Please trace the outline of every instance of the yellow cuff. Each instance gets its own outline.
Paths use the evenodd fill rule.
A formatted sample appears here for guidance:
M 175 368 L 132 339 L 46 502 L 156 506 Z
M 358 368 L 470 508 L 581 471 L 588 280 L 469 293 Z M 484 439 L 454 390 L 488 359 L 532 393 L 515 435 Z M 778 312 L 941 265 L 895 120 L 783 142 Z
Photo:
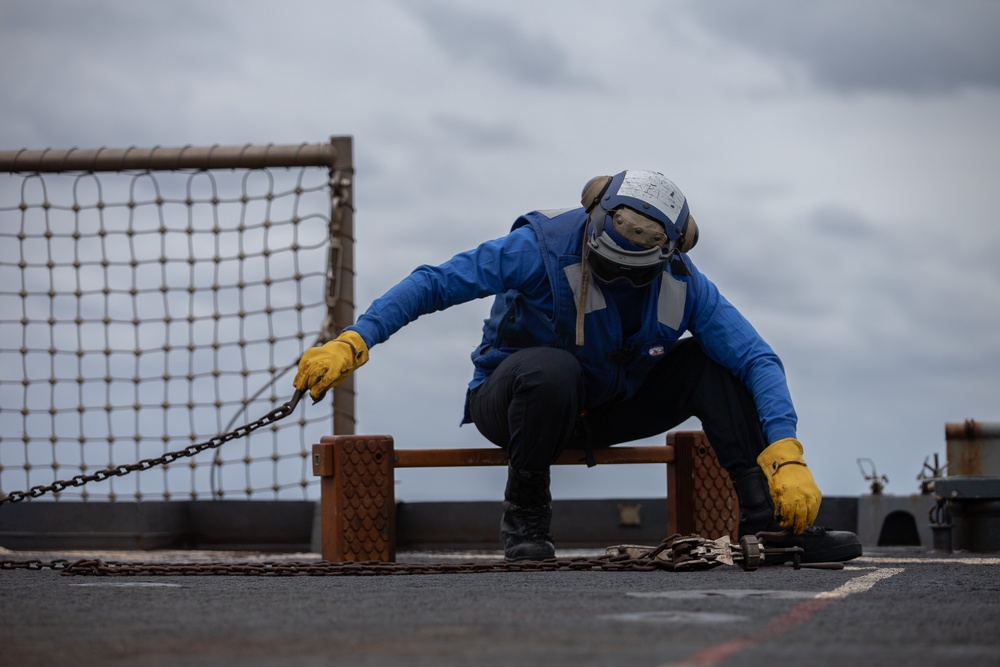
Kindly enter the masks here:
M 803 456 L 803 447 L 797 439 L 791 438 L 786 438 L 773 443 L 760 454 L 757 459 L 757 464 L 771 476 L 784 465 L 795 464 L 806 466 Z
M 369 348 L 359 334 L 352 330 L 348 330 L 342 332 L 339 336 L 328 344 L 335 342 L 345 343 L 351 347 L 354 359 L 353 368 L 360 366 L 367 362 L 369 358 Z

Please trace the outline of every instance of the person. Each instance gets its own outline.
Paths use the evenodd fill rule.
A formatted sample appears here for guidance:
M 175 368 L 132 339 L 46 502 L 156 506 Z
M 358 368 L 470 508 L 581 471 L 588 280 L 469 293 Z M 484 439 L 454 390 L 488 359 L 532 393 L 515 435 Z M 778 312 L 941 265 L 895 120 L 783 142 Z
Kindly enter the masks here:
M 468 386 L 463 424 L 472 422 L 489 441 L 507 450 L 509 463 L 501 521 L 501 539 L 507 561 L 552 558 L 550 466 L 564 448 L 584 449 L 591 461 L 593 449 L 662 434 L 692 416 L 697 417 L 721 464 L 731 478 L 739 500 L 739 536 L 767 531 L 784 534 L 767 538 L 769 546 L 803 548 L 802 562 L 844 561 L 861 555 L 861 544 L 853 533 L 814 526 L 822 496 L 805 462 L 796 433 L 797 419 L 780 359 L 743 316 L 696 267 L 688 255 L 699 239 L 698 227 L 679 188 L 658 171 L 630 170 L 590 179 L 582 190 L 582 208 L 532 211 L 518 218 L 507 236 L 488 241 L 437 266 L 422 265 L 377 300 L 337 338 L 303 353 L 293 385 L 317 399 L 369 360 L 369 350 L 420 316 L 481 297 L 496 297 L 473 356 L 474 374 Z

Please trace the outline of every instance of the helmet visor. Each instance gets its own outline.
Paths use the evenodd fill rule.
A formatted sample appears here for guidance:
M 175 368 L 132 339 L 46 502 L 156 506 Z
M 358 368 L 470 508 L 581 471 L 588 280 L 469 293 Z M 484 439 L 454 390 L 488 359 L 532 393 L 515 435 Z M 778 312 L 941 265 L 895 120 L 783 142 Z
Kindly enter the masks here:
M 600 247 L 588 246 L 586 256 L 588 262 L 595 275 L 604 282 L 609 283 L 619 280 L 625 280 L 634 287 L 642 287 L 650 284 L 662 273 L 665 260 L 657 247 L 654 255 L 648 252 L 640 254 L 646 255 L 643 261 L 626 261 L 619 253 L 615 253 L 618 257 L 610 257 L 600 251 Z

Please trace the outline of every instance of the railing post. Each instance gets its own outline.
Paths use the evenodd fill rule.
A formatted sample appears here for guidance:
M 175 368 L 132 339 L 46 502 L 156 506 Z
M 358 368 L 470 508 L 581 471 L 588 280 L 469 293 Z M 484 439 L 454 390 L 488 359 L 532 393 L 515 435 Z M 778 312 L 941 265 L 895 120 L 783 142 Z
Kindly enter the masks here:
M 320 443 L 313 445 L 313 473 L 321 477 L 321 553 L 324 560 L 337 562 L 374 560 L 384 562 L 396 562 L 393 439 L 389 436 L 369 436 L 324 436 Z
M 326 295 L 327 313 L 322 332 L 325 339 L 333 339 L 347 326 L 353 323 L 355 315 L 354 290 L 355 267 L 353 142 L 351 137 L 332 137 L 331 142 L 330 187 L 332 197 L 330 221 L 330 247 Z M 349 435 L 356 433 L 356 393 L 354 376 L 350 376 L 332 391 L 334 434 Z

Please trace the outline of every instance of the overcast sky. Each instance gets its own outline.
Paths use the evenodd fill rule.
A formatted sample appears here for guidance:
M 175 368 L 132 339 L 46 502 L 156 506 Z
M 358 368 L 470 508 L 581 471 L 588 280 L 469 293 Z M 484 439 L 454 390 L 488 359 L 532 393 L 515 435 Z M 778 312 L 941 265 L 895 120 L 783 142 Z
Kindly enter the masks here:
M 444 0 L 142 2 L 5 0 L 0 9 L 0 149 L 323 142 L 333 135 L 353 135 L 356 161 L 357 300 L 363 307 L 421 263 L 436 263 L 508 230 L 516 216 L 531 209 L 577 206 L 580 189 L 591 176 L 635 168 L 661 170 L 685 192 L 702 233 L 692 258 L 776 349 L 786 365 L 808 462 L 826 495 L 853 495 L 867 491 L 856 459 L 872 458 L 892 493 L 914 493 L 924 458 L 945 451 L 945 422 L 1000 418 L 1000 1 L 846 0 L 835 2 L 508 0 L 502 3 Z M 473 426 L 458 427 L 474 349 L 489 302 L 481 301 L 423 318 L 372 351 L 370 363 L 358 372 L 360 433 L 391 433 L 400 447 L 485 445 Z M 660 496 L 666 485 L 658 465 L 558 470 L 553 477 L 556 498 Z M 403 500 L 500 498 L 503 470 L 473 469 L 458 471 L 400 471 L 396 495 Z

